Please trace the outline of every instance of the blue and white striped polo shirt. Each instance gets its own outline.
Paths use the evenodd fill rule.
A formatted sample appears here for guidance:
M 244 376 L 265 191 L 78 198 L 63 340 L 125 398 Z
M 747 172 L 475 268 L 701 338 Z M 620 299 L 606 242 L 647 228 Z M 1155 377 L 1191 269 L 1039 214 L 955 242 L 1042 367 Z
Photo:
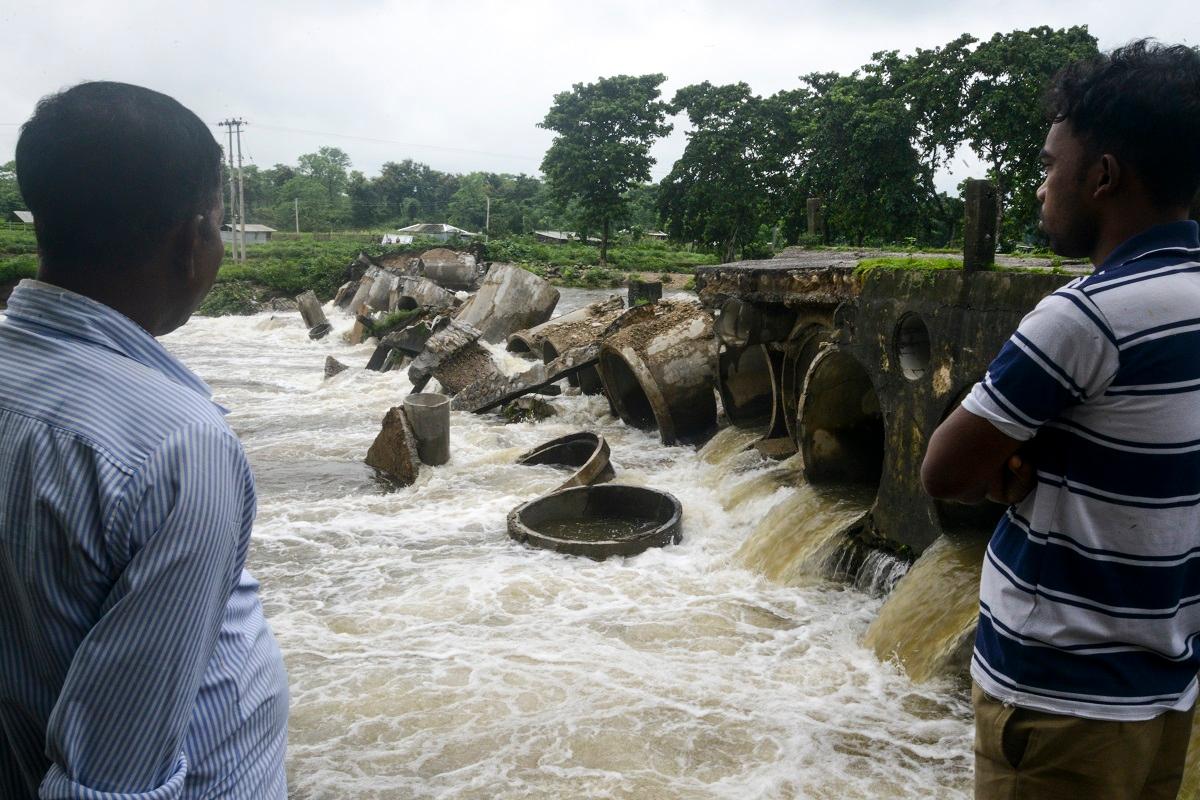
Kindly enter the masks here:
M 1187 710 L 1196 698 L 1200 629 L 1200 246 L 1197 224 L 1189 221 L 1157 226 L 1121 244 L 1094 274 L 1076 280 L 1042 300 L 1023 321 L 962 405 L 1017 440 L 1036 436 L 1037 488 L 1002 518 L 987 549 L 980 590 L 980 616 L 971 675 L 988 695 L 1031 709 L 1108 720 L 1147 720 L 1167 710 Z
M 253 478 L 239 443 L 210 398 L 208 388 L 135 323 L 106 306 L 56 287 L 25 280 L 13 293 L 0 328 L 0 797 L 106 800 L 167 800 L 216 796 L 243 799 L 283 798 L 287 688 L 281 655 L 262 614 L 257 582 L 243 570 L 255 508 Z

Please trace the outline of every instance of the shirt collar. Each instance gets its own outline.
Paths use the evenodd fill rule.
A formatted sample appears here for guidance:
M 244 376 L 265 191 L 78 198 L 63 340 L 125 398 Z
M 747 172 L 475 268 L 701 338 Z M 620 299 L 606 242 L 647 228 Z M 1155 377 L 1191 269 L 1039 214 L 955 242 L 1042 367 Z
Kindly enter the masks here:
M 1200 225 L 1191 220 L 1182 220 L 1154 226 L 1128 239 L 1114 249 L 1105 260 L 1097 272 L 1119 267 L 1149 255 L 1165 251 L 1184 251 L 1200 249 Z
M 7 316 L 18 323 L 33 324 L 105 348 L 142 364 L 208 399 L 212 396 L 210 387 L 167 351 L 165 347 L 139 325 L 113 308 L 61 287 L 32 279 L 24 279 L 14 289 L 8 301 Z

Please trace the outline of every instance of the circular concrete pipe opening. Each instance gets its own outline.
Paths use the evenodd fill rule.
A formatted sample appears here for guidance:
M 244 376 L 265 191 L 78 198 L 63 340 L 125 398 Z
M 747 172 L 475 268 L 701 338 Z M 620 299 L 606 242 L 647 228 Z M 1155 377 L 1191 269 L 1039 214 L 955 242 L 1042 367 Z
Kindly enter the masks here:
M 513 353 L 528 353 L 535 352 L 536 343 L 525 335 L 525 330 L 511 335 L 508 339 L 506 345 L 506 351 Z M 551 359 L 544 359 L 548 362 Z
M 916 381 L 927 373 L 931 358 L 931 346 L 928 328 L 919 315 L 914 312 L 908 312 L 900 318 L 893 336 L 893 355 L 905 378 Z
M 744 348 L 727 347 L 720 355 L 718 363 L 718 389 L 723 406 L 731 424 L 744 428 L 764 427 L 770 422 L 774 405 L 774 394 L 772 381 L 770 357 L 766 345 L 752 345 Z
M 805 376 L 815 357 L 828 340 L 831 332 L 827 327 L 814 324 L 803 329 L 786 347 L 781 371 L 780 392 L 781 412 L 787 433 L 799 447 L 798 410 Z
M 655 546 L 659 547 L 680 541 L 682 508 L 678 500 L 668 493 L 644 487 L 605 484 L 570 488 L 538 498 L 513 509 L 508 518 L 508 533 L 513 539 L 533 546 L 599 559 L 614 555 L 631 556 Z
M 876 492 L 882 473 L 884 454 L 884 424 L 877 393 L 866 370 L 853 356 L 838 348 L 825 350 L 815 358 L 808 373 L 800 403 L 799 430 L 806 477 L 810 484 L 861 488 Z
M 987 500 L 977 504 L 964 504 L 951 501 L 934 500 L 937 520 L 943 531 L 952 534 L 975 535 L 990 535 L 1005 512 L 1006 506 Z M 970 393 L 973 384 L 961 390 L 943 413 L 942 422 L 961 405 L 962 400 Z
M 652 405 L 631 367 L 617 353 L 601 349 L 600 366 L 607 378 L 607 386 L 609 398 L 619 417 L 628 424 L 640 429 L 649 430 L 656 428 L 657 424 Z

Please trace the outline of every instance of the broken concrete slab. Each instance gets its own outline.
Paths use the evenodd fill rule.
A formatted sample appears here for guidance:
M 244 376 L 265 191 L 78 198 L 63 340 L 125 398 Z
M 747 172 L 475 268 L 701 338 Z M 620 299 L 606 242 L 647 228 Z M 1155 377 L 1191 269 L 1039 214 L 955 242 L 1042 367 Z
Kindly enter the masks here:
M 354 293 L 343 308 L 356 311 L 366 305 L 368 296 L 370 295 L 374 280 L 374 275 L 364 275 L 360 280 Z
M 358 283 L 370 268 L 380 266 L 373 259 L 364 252 L 360 251 L 356 257 L 348 266 L 345 274 L 349 282 Z
M 355 322 L 351 329 L 344 334 L 344 340 L 347 344 L 354 345 L 361 344 L 368 332 L 369 328 L 368 307 L 364 304 L 357 307 L 355 318 Z
M 480 330 L 482 339 L 489 342 L 500 342 L 516 331 L 534 327 L 548 321 L 559 299 L 559 292 L 547 281 L 519 267 L 509 264 L 494 264 L 488 272 L 479 290 L 472 299 L 461 307 L 456 319 Z
M 324 378 L 328 379 L 350 368 L 332 356 L 327 356 L 324 365 Z
M 383 420 L 381 430 L 368 451 L 365 462 L 378 471 L 392 482 L 400 486 L 411 485 L 418 478 L 420 467 L 416 438 L 402 406 L 396 406 L 389 410 Z
M 486 412 L 525 395 L 542 392 L 558 381 L 596 364 L 601 347 L 598 341 L 567 352 L 549 364 L 538 364 L 519 374 L 509 376 L 498 374 L 481 378 L 458 392 L 453 401 L 453 408 L 478 413 Z
M 357 281 L 348 281 L 340 286 L 335 295 L 332 302 L 334 307 L 342 309 L 348 308 L 358 285 Z
M 440 363 L 435 369 L 433 375 L 442 387 L 444 394 L 456 395 L 468 387 L 481 380 L 493 379 L 502 374 L 497 366 L 489 351 L 476 341 L 462 348 Z
M 410 356 L 418 356 L 425 350 L 426 344 L 433 333 L 433 327 L 426 321 L 416 321 L 415 323 L 398 330 L 393 331 L 385 335 L 380 342 L 381 346 L 385 346 L 390 350 L 398 350 Z
M 414 387 L 414 392 L 420 392 L 439 371 L 443 364 L 450 361 L 458 353 L 476 342 L 480 337 L 480 330 L 457 320 L 453 320 L 428 337 L 421 352 L 409 367 L 408 376 Z M 460 363 L 451 365 L 450 374 L 446 375 L 453 383 L 455 374 L 464 373 L 475 367 L 484 366 L 478 352 L 483 348 L 478 348 L 467 355 Z M 488 363 L 492 363 L 490 355 L 483 351 Z M 443 388 L 447 388 L 443 382 Z
M 453 291 L 474 289 L 478 278 L 478 269 L 475 257 L 467 253 L 461 253 L 445 248 L 438 248 L 424 252 L 420 258 L 420 274 L 442 287 Z

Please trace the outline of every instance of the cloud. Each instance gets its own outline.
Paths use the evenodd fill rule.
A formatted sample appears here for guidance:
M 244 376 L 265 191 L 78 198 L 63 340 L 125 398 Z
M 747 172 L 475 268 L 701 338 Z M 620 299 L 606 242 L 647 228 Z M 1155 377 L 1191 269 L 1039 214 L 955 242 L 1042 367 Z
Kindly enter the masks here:
M 1020 0 L 1005 4 L 826 0 L 816 3 L 692 0 L 654 4 L 624 0 L 603 3 L 350 0 L 336 5 L 308 0 L 173 5 L 139 0 L 120 3 L 43 1 L 0 8 L 0 73 L 0 160 L 11 158 L 19 123 L 29 116 L 38 97 L 84 79 L 126 80 L 169 93 L 212 123 L 236 114 L 250 120 L 244 148 L 257 164 L 289 163 L 325 144 L 348 151 L 356 168 L 373 175 L 384 161 L 412 158 L 446 171 L 484 170 L 535 173 L 552 135 L 538 127 L 555 93 L 606 74 L 663 72 L 665 97 L 689 83 L 745 81 L 763 95 L 794 86 L 803 72 L 856 69 L 878 50 L 937 46 L 965 31 L 979 36 L 1042 24 L 1060 27 L 1087 22 L 1106 48 L 1144 34 L 1176 41 L 1186 18 L 1200 23 L 1192 2 L 1173 0 L 1133 7 L 1110 0 L 1089 4 L 1085 14 Z M 685 144 L 683 127 L 655 146 L 656 178 L 664 175 Z

